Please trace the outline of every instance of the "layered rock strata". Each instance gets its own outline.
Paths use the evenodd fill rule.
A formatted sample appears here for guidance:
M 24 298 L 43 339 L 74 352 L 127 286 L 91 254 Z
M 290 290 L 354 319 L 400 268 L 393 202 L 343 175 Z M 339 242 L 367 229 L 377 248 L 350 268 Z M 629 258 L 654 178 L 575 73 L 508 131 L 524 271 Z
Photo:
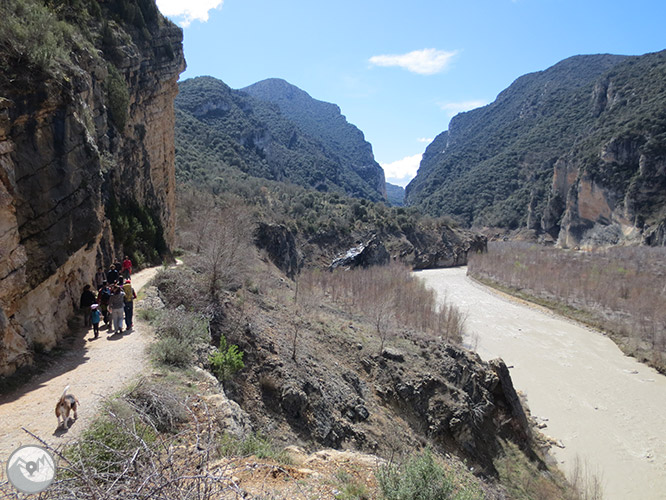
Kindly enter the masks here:
M 161 226 L 166 244 L 170 246 L 174 238 L 174 116 L 173 101 L 177 92 L 177 77 L 184 68 L 181 30 L 160 17 L 143 32 L 108 21 L 115 50 L 106 52 L 77 48 L 72 54 L 72 63 L 51 75 L 24 72 L 18 82 L 3 80 L 0 95 L 0 375 L 7 375 L 32 361 L 34 351 L 51 349 L 67 329 L 67 321 L 77 307 L 83 285 L 91 282 L 97 265 L 107 265 L 123 251 L 114 241 L 106 210 L 110 202 L 131 202 L 155 214 Z M 121 124 L 112 117 L 109 93 L 109 73 L 115 68 L 127 89 L 126 120 Z

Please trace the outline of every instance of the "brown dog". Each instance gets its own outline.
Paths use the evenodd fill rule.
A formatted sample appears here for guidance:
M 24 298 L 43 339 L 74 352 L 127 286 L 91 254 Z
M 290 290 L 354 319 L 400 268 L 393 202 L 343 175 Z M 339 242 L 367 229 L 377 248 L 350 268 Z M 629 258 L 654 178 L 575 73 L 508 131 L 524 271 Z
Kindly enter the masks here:
M 79 405 L 78 399 L 74 396 L 70 394 L 66 394 L 69 388 L 69 384 L 65 389 L 55 408 L 55 413 L 58 420 L 58 427 L 62 426 L 67 429 L 68 427 L 70 411 L 72 411 L 74 420 L 78 419 L 77 413 L 77 409 Z M 60 422 L 62 417 L 62 423 Z

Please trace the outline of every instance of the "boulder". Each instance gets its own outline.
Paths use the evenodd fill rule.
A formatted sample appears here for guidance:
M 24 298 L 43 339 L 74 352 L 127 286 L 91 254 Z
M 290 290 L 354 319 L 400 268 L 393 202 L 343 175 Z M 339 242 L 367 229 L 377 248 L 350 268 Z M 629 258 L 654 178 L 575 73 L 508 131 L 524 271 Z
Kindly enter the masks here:
M 372 236 L 366 243 L 360 243 L 359 245 L 348 250 L 345 255 L 337 258 L 333 261 L 329 267 L 330 271 L 339 268 L 349 269 L 359 267 L 364 268 L 375 265 L 384 265 L 389 263 L 390 259 L 390 255 L 381 241 L 376 236 Z

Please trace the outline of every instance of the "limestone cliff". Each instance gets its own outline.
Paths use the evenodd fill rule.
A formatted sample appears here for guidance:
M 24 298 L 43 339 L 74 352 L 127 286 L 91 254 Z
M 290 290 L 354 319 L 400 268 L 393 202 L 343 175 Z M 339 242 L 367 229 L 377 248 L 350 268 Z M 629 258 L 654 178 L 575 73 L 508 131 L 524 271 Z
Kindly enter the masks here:
M 60 37 L 66 56 L 41 62 L 11 40 L 0 40 L 0 59 L 7 70 L 0 80 L 0 372 L 4 376 L 31 362 L 35 349 L 51 349 L 67 329 L 67 320 L 77 307 L 83 284 L 91 282 L 97 265 L 106 265 L 128 251 L 125 235 L 120 234 L 130 209 L 149 215 L 154 231 L 167 251 L 174 239 L 174 103 L 178 75 L 184 68 L 181 30 L 160 16 L 153 2 L 91 2 L 86 10 L 59 10 L 57 14 L 35 2 L 34 9 L 55 31 L 65 23 L 72 38 Z M 1 8 L 9 26 L 22 20 L 20 7 L 11 1 Z

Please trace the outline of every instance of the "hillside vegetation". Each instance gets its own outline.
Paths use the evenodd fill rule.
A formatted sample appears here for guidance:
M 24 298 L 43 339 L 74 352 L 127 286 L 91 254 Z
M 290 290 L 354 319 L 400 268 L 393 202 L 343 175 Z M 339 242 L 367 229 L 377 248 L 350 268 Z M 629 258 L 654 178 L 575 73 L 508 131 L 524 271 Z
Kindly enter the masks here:
M 489 105 L 457 116 L 451 121 L 449 130 L 439 135 L 426 150 L 417 176 L 407 188 L 407 203 L 434 215 L 449 214 L 467 225 L 533 229 L 556 238 L 563 227 L 579 242 L 595 224 L 605 226 L 615 223 L 642 230 L 662 226 L 665 217 L 666 157 L 666 51 L 637 57 L 605 55 L 578 56 L 567 59 L 544 71 L 526 75 L 518 79 Z M 602 193 L 600 215 L 579 210 L 578 203 L 590 202 L 585 182 Z
M 179 83 L 180 92 L 176 100 L 176 159 L 179 179 L 205 185 L 221 184 L 215 189 L 221 189 L 227 177 L 242 173 L 271 180 L 284 181 L 326 192 L 330 191 L 373 200 L 385 199 L 383 172 L 373 159 L 370 145 L 363 140 L 362 133 L 346 122 L 336 106 L 314 100 L 301 91 L 307 98 L 306 102 L 317 103 L 314 112 L 321 108 L 329 112 L 318 117 L 322 122 L 320 127 L 337 132 L 334 139 L 284 113 L 278 105 L 253 97 L 247 93 L 231 89 L 221 81 L 210 77 L 199 77 Z M 355 148 L 360 148 L 361 156 L 365 155 L 365 162 L 354 156 Z

